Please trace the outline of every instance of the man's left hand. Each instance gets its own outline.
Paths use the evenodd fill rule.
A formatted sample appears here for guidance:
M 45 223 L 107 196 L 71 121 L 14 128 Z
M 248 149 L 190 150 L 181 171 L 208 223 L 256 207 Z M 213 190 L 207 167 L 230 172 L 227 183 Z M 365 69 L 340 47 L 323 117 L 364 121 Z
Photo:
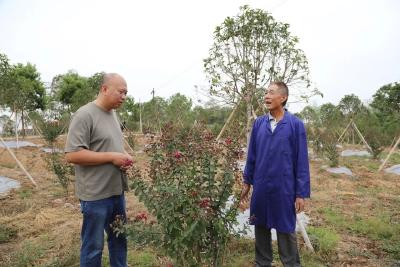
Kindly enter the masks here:
M 304 199 L 302 198 L 297 197 L 295 203 L 295 205 L 296 213 L 300 213 L 300 212 L 304 211 L 305 203 Z

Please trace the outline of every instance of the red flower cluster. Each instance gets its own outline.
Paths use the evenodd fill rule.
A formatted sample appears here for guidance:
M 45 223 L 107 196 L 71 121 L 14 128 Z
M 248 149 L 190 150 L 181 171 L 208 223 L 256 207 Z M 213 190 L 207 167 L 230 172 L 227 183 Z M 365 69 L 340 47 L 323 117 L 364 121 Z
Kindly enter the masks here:
M 139 213 L 135 216 L 135 221 L 147 221 L 148 217 L 147 213 L 143 212 Z
M 122 165 L 122 167 L 131 167 L 133 164 L 133 160 L 126 159 Z
M 210 199 L 206 198 L 202 198 L 204 199 L 200 200 L 199 206 L 204 209 L 208 208 L 210 205 Z
M 228 137 L 225 141 L 225 144 L 228 145 L 232 144 L 233 140 L 232 139 Z
M 182 153 L 179 151 L 175 151 L 174 156 L 176 159 L 180 159 L 182 157 Z

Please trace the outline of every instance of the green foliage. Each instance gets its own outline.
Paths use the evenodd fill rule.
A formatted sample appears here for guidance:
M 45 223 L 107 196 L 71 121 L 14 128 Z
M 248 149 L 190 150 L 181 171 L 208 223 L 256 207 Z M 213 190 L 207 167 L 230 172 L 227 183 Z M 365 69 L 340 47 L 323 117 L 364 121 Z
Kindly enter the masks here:
M 15 122 L 13 120 L 9 119 L 5 120 L 2 120 L 6 122 L 3 125 L 3 134 L 6 136 L 15 136 Z
M 347 223 L 346 220 L 341 213 L 331 208 L 324 208 L 320 210 L 322 212 L 323 216 L 327 223 L 335 228 L 339 228 L 346 227 Z
M 18 190 L 17 192 L 20 198 L 23 199 L 27 199 L 31 197 L 33 193 L 31 189 L 25 188 Z
M 306 106 L 301 112 L 297 114 L 304 122 L 305 124 L 318 126 L 319 124 L 320 126 L 320 120 L 319 116 L 318 111 L 315 107 L 310 106 Z
M 339 108 L 331 103 L 328 103 L 321 105 L 319 109 L 319 115 L 321 122 L 321 124 L 325 126 L 330 125 L 333 127 L 336 127 L 341 125 L 344 117 Z
M 135 251 L 137 252 L 133 255 L 129 255 L 128 253 L 128 263 L 132 266 L 151 267 L 156 267 L 160 266 L 159 262 L 158 261 L 157 256 L 155 252 L 150 250 L 141 248 L 140 251 Z
M 350 95 L 345 95 L 340 101 L 338 105 L 338 109 L 340 110 L 343 115 L 349 118 L 353 118 L 360 112 L 365 110 L 365 108 L 360 100 L 356 95 L 352 94 Z
M 226 244 L 230 236 L 236 221 L 238 192 L 234 190 L 235 181 L 239 185 L 240 176 L 236 164 L 239 153 L 239 143 L 231 138 L 217 144 L 214 137 L 207 129 L 200 125 L 196 125 L 190 129 L 184 128 L 177 128 L 167 124 L 163 129 L 161 139 L 153 143 L 148 151 L 151 161 L 148 176 L 135 168 L 131 169 L 128 173 L 131 183 L 131 187 L 149 211 L 157 219 L 156 223 L 144 223 L 140 229 L 137 223 L 128 224 L 133 237 L 137 232 L 143 233 L 145 229 L 149 229 L 148 238 L 143 237 L 143 243 L 154 242 L 162 247 L 170 257 L 174 259 L 178 266 L 196 266 L 208 264 L 220 264 Z M 235 195 L 235 203 L 227 208 L 228 197 Z M 144 222 L 147 216 L 140 215 Z
M 194 120 L 192 110 L 192 100 L 189 98 L 179 93 L 177 93 L 170 97 L 167 102 L 167 106 L 165 111 L 167 116 L 168 116 L 168 120 L 178 124 L 182 126 L 189 126 L 194 123 L 193 122 Z
M 373 99 L 371 106 L 377 111 L 376 113 L 378 117 L 382 124 L 382 128 L 381 129 L 385 135 L 392 139 L 398 137 L 400 129 L 400 83 L 396 82 L 394 83 L 385 85 L 378 89 L 378 91 L 374 94 Z
M 318 128 L 317 127 L 309 129 L 310 136 L 310 140 L 312 140 L 312 144 L 313 150 L 317 155 L 323 155 L 328 158 L 331 167 L 337 167 L 339 163 L 339 153 L 337 147 L 337 138 L 335 134 L 332 129 L 328 128 Z
M 388 218 L 384 216 L 367 218 L 362 218 L 355 216 L 354 218 L 355 222 L 349 225 L 349 229 L 360 234 L 365 235 L 374 240 L 385 240 L 390 239 L 396 235 L 400 234 L 400 224 L 391 224 Z
M 35 261 L 39 260 L 45 253 L 46 248 L 45 247 L 45 243 L 42 243 L 42 245 L 39 245 L 31 241 L 28 240 L 23 243 L 22 247 L 18 251 L 14 253 L 13 257 L 15 260 L 14 266 L 17 267 L 35 266 Z
M 133 97 L 129 96 L 127 96 L 124 103 L 118 110 L 118 115 L 121 122 L 128 130 L 132 131 L 134 130 L 139 131 L 139 124 L 140 116 L 139 111 L 140 113 L 139 107 L 140 109 L 139 103 L 135 103 L 135 101 Z
M 44 110 L 45 106 L 45 87 L 40 79 L 40 75 L 37 71 L 35 65 L 28 63 L 26 65 L 18 64 L 10 66 L 5 73 L 0 74 L 4 80 L 0 86 L 1 97 L 0 100 L 0 105 L 8 108 L 13 111 L 17 112 L 17 111 L 21 112 L 21 117 L 23 134 L 25 134 L 25 112 L 33 111 L 39 109 Z
M 194 116 L 198 122 L 204 123 L 205 124 L 210 128 L 213 133 L 217 135 L 219 133 L 226 121 L 232 111 L 231 107 L 222 106 L 222 107 L 210 102 L 211 103 L 207 103 L 205 107 L 197 106 L 193 109 Z
M 93 100 L 100 89 L 100 87 L 104 73 L 103 72 L 97 73 L 90 77 L 84 77 L 73 71 L 69 71 L 68 73 L 59 75 L 54 78 L 52 84 L 53 93 L 55 94 L 55 99 L 67 107 L 68 110 L 74 112 L 80 107 L 89 102 Z
M 0 244 L 2 243 L 9 242 L 12 238 L 16 237 L 17 233 L 18 232 L 14 229 L 1 224 L 0 225 Z
M 9 85 L 10 87 L 7 91 L 4 99 L 6 106 L 13 110 L 28 111 L 32 111 L 38 109 L 45 109 L 45 89 L 43 84 L 40 79 L 40 75 L 37 71 L 35 65 L 28 63 L 25 65 L 19 63 L 19 64 L 12 66 L 9 73 L 11 81 Z
M 68 187 L 70 183 L 72 177 L 74 173 L 74 170 L 73 165 L 70 164 L 65 161 L 63 154 L 54 152 L 51 152 L 46 158 L 47 165 L 50 171 L 52 171 L 56 176 L 59 183 L 63 188 L 66 196 L 68 195 Z
M 378 89 L 378 90 L 373 96 L 373 100 L 371 104 L 372 107 L 376 109 L 385 114 L 389 114 L 394 113 L 399 116 L 400 110 L 400 83 L 396 82 L 394 83 L 385 85 Z
M 370 217 L 371 218 L 363 218 L 356 216 L 352 217 L 353 221 L 348 225 L 349 230 L 362 235 L 366 236 L 371 239 L 378 241 L 381 248 L 388 253 L 395 259 L 400 260 L 400 225 L 398 221 L 391 221 L 391 217 L 384 214 L 383 215 Z
M 237 16 L 227 17 L 221 25 L 217 26 L 214 32 L 214 43 L 209 52 L 209 57 L 204 60 L 204 67 L 210 81 L 212 94 L 226 97 L 232 102 L 236 102 L 245 95 L 252 97 L 263 96 L 265 85 L 272 81 L 279 80 L 289 83 L 304 83 L 306 87 L 310 86 L 308 63 L 303 51 L 297 48 L 298 38 L 291 35 L 289 31 L 289 24 L 278 22 L 268 13 L 260 9 L 252 9 L 244 5 Z M 310 95 L 310 92 L 300 92 L 299 96 L 306 98 Z M 314 89 L 311 94 L 318 93 Z M 257 94 L 257 90 L 262 91 Z
M 160 131 L 161 129 L 162 122 L 168 121 L 165 117 L 166 112 L 165 112 L 167 104 L 167 101 L 161 97 L 154 97 L 153 99 L 147 102 L 143 103 L 142 108 L 143 114 L 142 112 L 143 128 L 144 133 L 155 133 Z
M 65 129 L 65 125 L 62 122 L 58 121 L 43 121 L 37 126 L 41 129 L 43 138 L 53 147 L 56 140 L 62 132 L 63 129 Z
M 320 254 L 323 258 L 328 259 L 330 259 L 335 253 L 338 243 L 340 239 L 339 235 L 334 230 L 329 228 L 315 227 L 309 227 L 307 230 L 309 234 L 310 240 L 316 252 Z
M 378 159 L 380 154 L 384 150 L 384 146 L 388 144 L 388 139 L 384 134 L 381 129 L 379 122 L 374 114 L 370 114 L 369 118 L 367 119 L 368 121 L 366 125 L 362 131 L 363 131 L 364 137 L 368 143 L 372 151 L 372 155 L 374 159 Z
M 10 78 L 10 74 L 9 76 L 10 70 L 10 64 L 8 58 L 5 54 L 0 54 L 0 106 L 5 106 L 6 104 L 6 94 L 9 86 Z

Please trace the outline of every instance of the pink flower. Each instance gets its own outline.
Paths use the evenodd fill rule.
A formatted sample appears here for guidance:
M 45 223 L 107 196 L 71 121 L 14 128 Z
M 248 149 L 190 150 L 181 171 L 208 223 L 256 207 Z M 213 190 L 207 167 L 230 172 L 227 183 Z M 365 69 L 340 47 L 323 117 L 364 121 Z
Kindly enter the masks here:
M 148 217 L 146 213 L 144 212 L 140 212 L 142 213 L 138 213 L 135 217 L 135 221 L 147 221 Z
M 176 159 L 180 159 L 182 155 L 180 151 L 175 151 L 174 156 Z
M 134 160 L 126 159 L 122 165 L 124 167 L 129 167 L 133 165 L 133 161 Z
M 208 208 L 210 204 L 210 200 L 207 198 L 203 198 L 205 199 L 200 200 L 199 206 L 204 209 Z
M 228 137 L 225 141 L 225 144 L 228 145 L 232 144 L 233 140 L 232 139 Z

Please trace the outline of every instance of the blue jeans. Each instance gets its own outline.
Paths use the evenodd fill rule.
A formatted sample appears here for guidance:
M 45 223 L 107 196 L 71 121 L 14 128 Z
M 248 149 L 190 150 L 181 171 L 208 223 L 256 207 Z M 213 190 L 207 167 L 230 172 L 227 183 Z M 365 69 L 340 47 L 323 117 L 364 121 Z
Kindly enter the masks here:
M 117 215 L 121 215 L 126 219 L 125 206 L 125 199 L 123 193 L 122 195 L 114 196 L 104 199 L 93 201 L 80 201 L 81 205 L 81 209 L 83 216 L 83 222 L 81 234 L 81 242 L 80 267 L 101 267 L 102 252 L 104 245 L 104 230 L 107 234 L 107 239 L 110 263 L 111 267 L 127 267 L 127 241 L 125 236 L 121 234 L 117 237 L 113 232 L 110 226 L 115 219 Z

